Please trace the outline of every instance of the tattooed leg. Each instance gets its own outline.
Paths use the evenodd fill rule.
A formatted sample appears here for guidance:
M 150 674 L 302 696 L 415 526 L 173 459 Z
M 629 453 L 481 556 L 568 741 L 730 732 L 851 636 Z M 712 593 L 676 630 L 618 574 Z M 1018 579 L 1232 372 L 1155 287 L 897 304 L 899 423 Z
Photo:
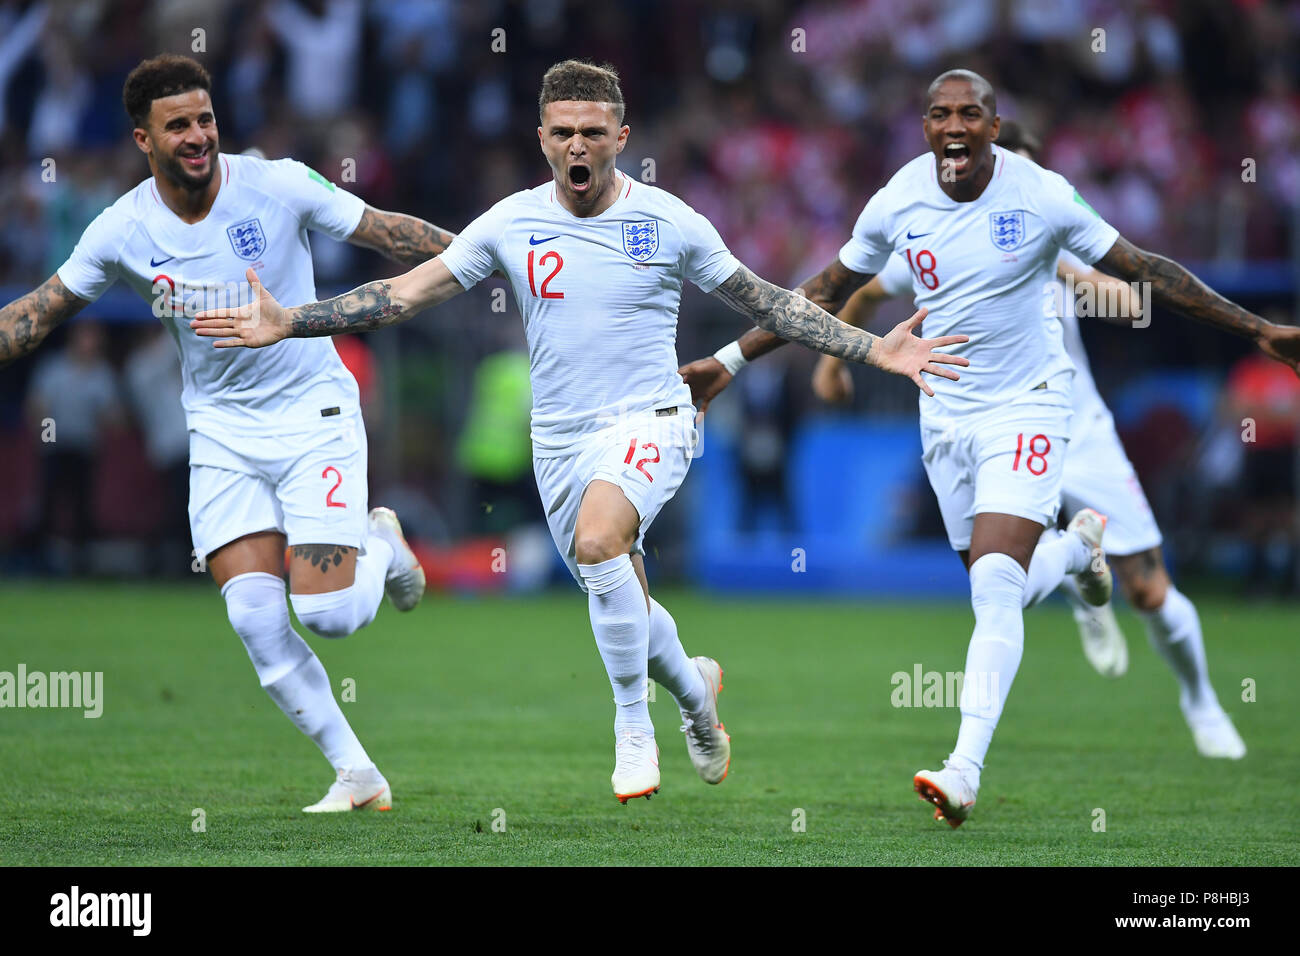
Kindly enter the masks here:
M 1109 560 L 1125 597 L 1138 612 L 1154 612 L 1164 604 L 1167 592 L 1171 585 L 1160 548 L 1156 547 L 1136 554 L 1123 556 L 1110 556 Z

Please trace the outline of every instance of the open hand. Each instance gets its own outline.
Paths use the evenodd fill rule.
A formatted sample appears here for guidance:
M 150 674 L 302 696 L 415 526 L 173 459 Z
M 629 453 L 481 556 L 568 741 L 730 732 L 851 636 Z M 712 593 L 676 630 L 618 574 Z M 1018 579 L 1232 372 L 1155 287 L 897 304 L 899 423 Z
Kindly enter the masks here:
M 250 266 L 245 273 L 252 292 L 252 301 L 242 306 L 199 311 L 189 325 L 200 336 L 216 338 L 214 348 L 238 347 L 259 348 L 273 344 L 289 336 L 289 314 L 261 284 L 254 269 Z
M 928 309 L 922 308 L 912 316 L 897 325 L 888 333 L 879 339 L 872 351 L 875 356 L 873 363 L 881 369 L 909 377 L 926 395 L 933 396 L 934 392 L 921 376 L 922 372 L 955 381 L 961 376 L 944 365 L 969 366 L 969 360 L 960 356 L 934 351 L 938 348 L 968 342 L 970 337 L 963 335 L 952 335 L 934 339 L 925 339 L 912 334 L 919 326 L 928 313 Z

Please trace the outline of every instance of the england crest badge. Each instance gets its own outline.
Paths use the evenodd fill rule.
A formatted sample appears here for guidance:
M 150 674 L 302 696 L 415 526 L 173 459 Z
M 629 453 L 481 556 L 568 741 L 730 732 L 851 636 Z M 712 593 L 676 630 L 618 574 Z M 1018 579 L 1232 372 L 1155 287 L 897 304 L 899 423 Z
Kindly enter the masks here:
M 658 248 L 657 220 L 648 221 L 630 222 L 622 223 L 623 246 L 627 255 L 635 261 L 644 263 L 654 255 Z
M 266 250 L 266 240 L 260 222 L 257 218 L 252 218 L 228 227 L 227 231 L 233 250 L 240 258 L 251 261 L 259 259 Z
M 991 240 L 996 247 L 1004 251 L 1011 251 L 1017 249 L 1023 244 L 1025 237 L 1024 215 L 1022 210 L 1004 212 L 989 213 L 990 234 Z

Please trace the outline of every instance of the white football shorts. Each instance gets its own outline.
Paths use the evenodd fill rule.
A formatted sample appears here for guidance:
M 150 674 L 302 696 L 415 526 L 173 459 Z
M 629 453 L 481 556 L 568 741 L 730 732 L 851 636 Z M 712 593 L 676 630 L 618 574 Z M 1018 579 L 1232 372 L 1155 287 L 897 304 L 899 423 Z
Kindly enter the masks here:
M 1054 527 L 1059 510 L 1072 410 L 1068 407 L 1022 400 L 944 429 L 922 428 L 923 463 L 938 502 L 951 547 L 959 552 L 970 548 L 975 514 L 1006 513 Z
M 368 526 L 367 438 L 360 413 L 354 412 L 322 416 L 320 422 L 286 431 L 265 431 L 256 435 L 190 431 L 190 489 L 189 512 L 193 542 L 197 555 L 202 558 L 237 538 L 260 531 L 277 530 L 285 534 L 289 546 L 300 544 L 330 544 L 363 548 Z
M 1128 556 L 1161 546 L 1162 536 L 1134 469 L 1125 452 L 1110 415 L 1106 414 L 1084 425 L 1080 434 L 1072 438 L 1065 463 L 1061 505 L 1070 517 L 1083 508 L 1093 508 L 1108 517 L 1102 544 L 1109 555 Z
M 691 405 L 621 415 L 613 424 L 587 437 L 565 457 L 534 458 L 535 477 L 552 537 L 569 570 L 582 589 L 586 590 L 577 567 L 575 542 L 576 520 L 585 490 L 593 480 L 600 479 L 617 485 L 636 509 L 641 521 L 633 551 L 643 554 L 643 536 L 664 505 L 672 498 L 686 476 L 698 439 Z

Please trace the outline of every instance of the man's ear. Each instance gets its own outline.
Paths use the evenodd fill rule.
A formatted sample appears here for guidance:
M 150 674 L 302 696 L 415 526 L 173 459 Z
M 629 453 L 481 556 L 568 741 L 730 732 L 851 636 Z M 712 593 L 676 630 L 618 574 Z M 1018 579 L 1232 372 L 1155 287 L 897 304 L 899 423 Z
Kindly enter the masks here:
M 133 129 L 133 138 L 138 148 L 147 155 L 151 154 L 151 145 L 149 142 L 147 130 L 137 127 Z

